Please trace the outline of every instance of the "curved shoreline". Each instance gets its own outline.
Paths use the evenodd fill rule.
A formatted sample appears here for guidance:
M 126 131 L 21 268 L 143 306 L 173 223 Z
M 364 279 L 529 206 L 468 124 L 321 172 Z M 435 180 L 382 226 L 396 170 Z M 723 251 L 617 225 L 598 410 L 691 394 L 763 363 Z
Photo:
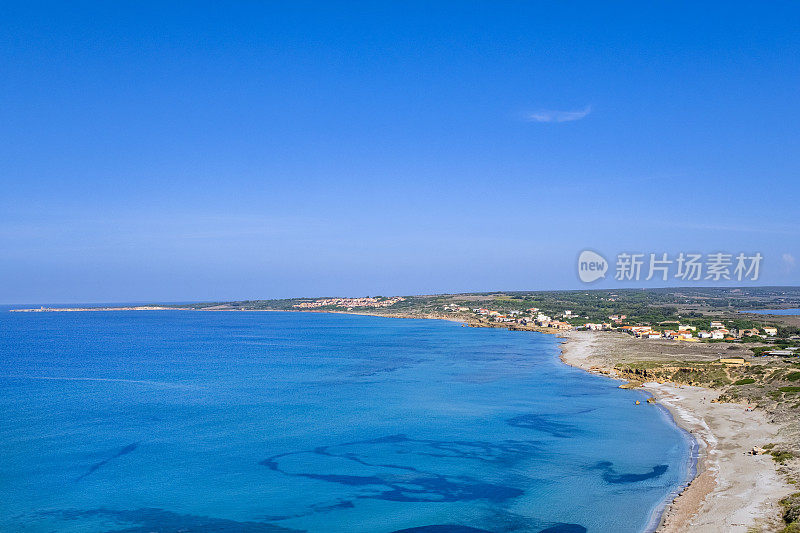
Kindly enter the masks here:
M 646 532 L 671 533 L 722 531 L 748 533 L 754 528 L 781 529 L 781 499 L 793 492 L 793 488 L 777 473 L 769 455 L 746 455 L 753 446 L 779 439 L 779 427 L 767 419 L 762 411 L 745 413 L 741 405 L 714 403 L 719 393 L 709 389 L 665 383 L 645 383 L 640 387 L 652 394 L 661 408 L 668 412 L 676 426 L 688 434 L 696 445 L 691 455 L 686 484 L 668 494 L 663 503 L 654 508 Z M 264 310 L 243 310 L 244 311 L 312 312 L 372 316 L 386 318 L 435 319 L 456 322 L 472 327 L 492 327 L 557 335 L 566 340 L 560 344 L 560 362 L 588 372 L 614 378 L 613 346 L 599 349 L 591 344 L 601 339 L 590 332 L 567 332 L 549 329 L 488 324 L 433 314 L 420 315 L 409 313 L 378 314 L 367 311 L 297 310 Z M 10 311 L 55 311 L 202 310 L 198 309 L 149 306 L 145 307 L 123 308 L 16 309 Z M 228 309 L 208 309 L 207 311 L 233 311 Z
M 678 498 L 687 491 L 697 478 L 701 469 L 703 457 L 701 452 L 704 448 L 704 443 L 688 428 L 681 424 L 672 408 L 658 401 L 655 406 L 664 418 L 678 430 L 689 445 L 690 451 L 686 461 L 686 477 L 658 503 L 651 510 L 647 525 L 644 529 L 643 533 L 654 533 L 663 531 L 664 522 L 666 517 Z M 560 344 L 560 354 L 559 359 L 563 364 L 623 383 L 624 381 L 605 372 L 601 372 L 594 368 L 590 368 L 566 357 L 567 350 L 570 337 L 563 334 L 559 335 L 563 340 Z M 646 388 L 642 387 L 649 392 L 654 392 Z
M 756 527 L 763 527 L 767 530 L 778 528 L 780 512 L 779 500 L 792 492 L 792 488 L 777 472 L 770 457 L 747 455 L 752 447 L 778 438 L 779 427 L 767 419 L 764 413 L 759 411 L 747 411 L 739 404 L 715 403 L 719 393 L 709 389 L 665 383 L 646 383 L 641 387 L 652 394 L 660 405 L 668 411 L 677 425 L 692 435 L 698 445 L 696 474 L 677 495 L 669 495 L 655 530 L 660 533 L 675 533 L 719 531 L 745 533 Z M 597 346 L 598 338 L 570 332 L 562 346 L 561 360 L 566 364 L 591 372 L 613 377 L 613 362 L 609 356 L 609 346 Z M 614 340 L 604 340 L 613 346 Z
M 660 403 L 656 403 L 656 408 L 662 411 L 662 413 L 681 433 L 688 443 L 690 448 L 689 455 L 687 459 L 686 476 L 679 486 L 669 492 L 665 497 L 654 509 L 651 515 L 651 518 L 646 529 L 646 533 L 653 533 L 659 531 L 663 524 L 667 513 L 677 498 L 688 489 L 698 476 L 700 471 L 701 461 L 701 445 L 699 440 L 694 434 L 679 423 L 670 409 Z
M 712 492 L 715 481 L 713 474 L 708 465 L 710 445 L 700 432 L 696 431 L 681 417 L 681 413 L 672 404 L 666 403 L 663 395 L 651 387 L 643 387 L 651 392 L 658 401 L 658 405 L 667 411 L 675 424 L 683 431 L 690 435 L 694 444 L 692 453 L 693 457 L 693 471 L 681 489 L 669 495 L 660 514 L 658 523 L 654 531 L 672 531 L 668 527 L 668 522 L 672 522 L 675 517 L 676 527 L 681 527 L 697 510 L 699 503 Z M 688 499 L 688 503 L 682 502 Z

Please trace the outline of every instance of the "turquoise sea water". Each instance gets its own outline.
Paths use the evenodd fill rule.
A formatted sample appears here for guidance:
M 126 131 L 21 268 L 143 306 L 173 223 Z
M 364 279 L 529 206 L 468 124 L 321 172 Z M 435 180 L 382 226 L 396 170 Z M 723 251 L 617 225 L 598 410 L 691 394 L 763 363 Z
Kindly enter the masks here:
M 763 314 L 784 315 L 800 315 L 800 309 L 795 308 L 793 309 L 769 309 L 753 310 L 741 311 L 747 313 Z
M 111 531 L 392 532 L 406 529 L 422 532 L 616 532 L 641 531 L 650 527 L 665 499 L 689 478 L 693 443 L 658 406 L 646 405 L 644 392 L 618 389 L 618 382 L 565 366 L 558 360 L 559 342 L 555 337 L 532 333 L 462 327 L 450 322 L 299 313 L 154 311 L 150 312 L 0 313 L 0 531 Z

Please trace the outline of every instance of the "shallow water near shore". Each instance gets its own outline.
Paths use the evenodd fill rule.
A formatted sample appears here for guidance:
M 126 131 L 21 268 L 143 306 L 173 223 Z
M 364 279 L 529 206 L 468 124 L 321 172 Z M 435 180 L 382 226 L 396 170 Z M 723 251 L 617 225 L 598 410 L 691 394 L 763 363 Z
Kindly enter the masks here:
M 327 314 L 236 312 L 136 311 L 128 312 L 0 313 L 0 531 L 186 531 L 441 532 L 634 532 L 650 528 L 666 498 L 685 483 L 692 472 L 692 442 L 663 409 L 646 403 L 644 391 L 618 389 L 618 382 L 564 365 L 558 359 L 560 339 L 537 333 L 466 327 L 451 322 Z

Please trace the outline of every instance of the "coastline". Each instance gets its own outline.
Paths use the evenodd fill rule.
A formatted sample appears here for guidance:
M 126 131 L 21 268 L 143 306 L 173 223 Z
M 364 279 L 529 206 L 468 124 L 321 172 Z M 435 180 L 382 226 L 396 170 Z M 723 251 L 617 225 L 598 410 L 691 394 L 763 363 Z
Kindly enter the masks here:
M 661 533 L 672 533 L 722 531 L 729 532 L 777 531 L 782 528 L 780 500 L 795 491 L 778 472 L 770 456 L 748 454 L 753 447 L 780 440 L 780 427 L 768 419 L 766 412 L 747 410 L 740 404 L 716 403 L 719 393 L 713 390 L 694 386 L 649 382 L 640 386 L 654 396 L 659 407 L 693 442 L 692 463 L 686 483 L 668 495 L 662 504 L 653 509 L 651 525 L 646 530 Z M 76 311 L 148 311 L 171 310 L 279 312 L 343 314 L 391 318 L 442 320 L 460 323 L 466 327 L 484 327 L 554 334 L 562 338 L 560 359 L 563 363 L 590 372 L 621 379 L 614 371 L 615 351 L 621 341 L 609 335 L 599 335 L 592 332 L 564 331 L 547 328 L 490 323 L 435 314 L 399 313 L 376 313 L 367 311 L 247 309 L 208 308 L 204 309 L 154 306 L 134 307 L 17 309 L 9 311 L 23 312 Z
M 651 525 L 653 524 L 652 520 L 655 518 L 656 522 L 662 507 L 658 502 L 662 500 L 663 492 L 655 491 L 648 494 L 647 501 L 637 508 L 623 505 L 622 510 L 626 511 L 631 510 L 630 518 L 634 520 L 637 525 L 636 530 L 647 527 L 648 531 L 652 530 Z M 502 342 L 510 341 L 521 346 L 527 346 L 531 343 L 536 343 L 535 334 L 533 337 L 525 336 L 520 337 L 510 334 L 505 331 L 499 330 L 489 336 L 497 338 L 498 336 L 502 339 L 506 339 L 507 340 Z M 461 327 L 456 325 L 452 322 L 450 322 L 446 329 L 455 332 L 457 335 L 469 337 L 476 339 L 482 344 L 477 345 L 483 347 L 484 345 L 481 339 L 485 339 L 485 333 L 483 334 L 478 331 L 461 329 Z M 550 361 L 547 365 L 549 367 L 553 367 L 553 359 L 559 355 L 559 353 L 553 350 L 561 344 L 561 339 L 553 338 L 539 337 L 539 342 L 546 344 L 548 347 L 549 354 L 547 354 L 546 359 Z M 282 319 L 280 316 L 279 325 L 288 324 L 290 327 L 295 324 L 300 324 L 308 321 L 298 320 L 294 320 L 304 318 L 299 316 L 286 315 Z M 562 362 L 556 361 L 554 367 L 560 374 L 558 375 L 572 375 L 573 378 L 580 378 L 581 372 L 572 372 L 565 366 L 561 366 Z M 622 503 L 628 496 L 624 498 L 617 498 L 613 493 L 617 492 L 615 485 L 605 485 L 601 487 L 603 496 L 609 490 L 613 491 L 611 497 L 617 503 Z M 659 430 L 662 430 L 667 427 L 661 418 L 649 419 L 646 423 L 655 423 Z M 481 431 L 483 427 L 482 419 L 480 418 L 471 423 L 470 422 L 471 430 Z M 525 458 L 531 458 L 536 456 L 535 448 L 532 450 L 522 450 L 521 456 L 527 461 Z M 625 439 L 625 427 L 624 423 L 615 434 L 617 439 Z M 503 413 L 509 406 L 515 404 L 509 404 L 506 398 L 502 398 L 499 408 Z M 413 331 L 421 327 L 424 331 L 430 329 L 424 323 L 418 321 L 417 326 L 409 325 Z M 561 477 L 561 479 L 568 479 L 571 474 L 575 471 L 573 467 L 568 468 L 563 472 L 561 474 L 568 477 Z M 217 319 L 212 316 L 207 316 L 204 320 L 205 323 L 210 324 L 218 324 Z M 240 322 L 232 315 L 215 315 L 221 319 L 227 317 L 233 320 L 232 324 L 239 324 Z M 617 451 L 622 450 L 620 453 L 624 455 L 625 443 L 619 440 L 617 447 L 613 448 Z M 589 474 L 591 480 L 590 485 L 594 483 L 595 481 L 603 485 L 602 479 L 597 478 L 596 474 Z M 676 439 L 673 441 L 673 435 L 668 430 L 664 437 L 669 442 L 680 442 Z M 478 397 L 478 401 L 474 404 L 479 406 L 486 403 L 487 397 L 485 396 L 482 398 Z M 625 517 L 626 513 L 612 513 L 613 516 L 607 517 L 610 518 L 616 519 L 619 517 Z M 608 459 L 616 456 L 607 456 L 605 450 L 597 459 Z M 148 320 L 154 320 L 159 321 L 158 315 L 153 312 Z M 611 385 L 612 381 L 606 380 L 605 388 L 611 386 L 612 395 L 613 397 L 613 389 L 614 385 Z M 531 471 L 526 463 L 522 471 L 524 475 Z M 653 464 L 663 462 L 659 460 L 657 455 L 652 456 Z M 623 410 L 630 412 L 632 406 L 626 401 L 624 402 L 627 406 Z M 491 358 L 488 360 L 492 362 L 497 354 L 492 355 L 491 352 L 495 351 L 494 347 L 493 349 L 489 350 Z M 584 382 L 587 378 L 589 382 L 604 381 L 589 377 L 585 377 Z M 582 449 L 592 449 L 593 445 L 590 443 L 586 443 Z M 517 398 L 519 398 L 519 389 L 511 397 L 512 401 Z M 177 318 L 178 313 L 170 314 L 173 320 L 181 320 L 178 316 Z M 671 460 L 670 464 L 676 466 L 671 466 L 671 468 L 680 468 L 680 465 Z M 597 494 L 586 494 L 587 497 L 595 497 L 602 492 L 598 490 Z M 599 526 L 599 529 L 604 530 L 602 522 L 597 522 L 595 527 Z M 640 490 L 635 488 L 636 484 L 629 486 L 635 489 L 630 492 L 640 492 Z M 442 328 L 434 328 L 436 331 L 435 336 L 440 337 L 438 331 Z M 519 435 L 509 434 L 508 437 L 514 438 L 518 438 Z M 578 523 L 583 522 L 577 516 L 574 521 Z M 23 322 L 17 324 L 22 324 L 21 331 L 25 331 L 24 327 L 25 323 Z M 369 326 L 380 326 L 377 321 Z M 343 322 L 346 325 L 351 323 L 350 319 Z M 563 504 L 568 504 L 570 500 L 566 500 L 566 502 L 562 501 L 559 503 Z M 502 471 L 506 469 L 501 462 L 500 466 Z M 527 507 L 527 502 L 522 502 L 523 508 Z M 585 458 L 583 455 L 579 455 L 581 462 Z M 592 512 L 583 516 L 592 517 Z M 404 328 L 404 327 L 401 323 L 395 325 Z M 531 493 L 535 498 L 536 492 L 531 491 Z M 260 319 L 255 321 L 256 324 L 261 323 Z M 473 409 L 468 405 L 467 407 L 470 412 Z M 244 318 L 249 323 L 253 323 L 251 320 Z M 256 315 L 251 315 L 253 319 L 257 319 Z M 196 324 L 192 319 L 189 324 Z M 650 416 L 639 411 L 646 417 Z M 105 320 L 100 320 L 100 323 L 105 323 Z M 507 363 L 501 363 L 504 368 Z M 164 320 L 169 318 L 165 315 L 164 315 Z M 133 313 L 129 313 L 128 316 L 134 315 Z M 335 323 L 341 323 L 338 319 Z M 446 343 L 448 337 L 444 337 Z M 179 345 L 177 349 L 183 349 Z M 522 413 L 529 409 L 525 409 L 524 411 L 520 410 Z M 592 464 L 590 461 L 584 464 Z M 307 318 L 312 319 L 315 317 L 306 317 Z M 501 422 L 501 425 L 508 425 Z M 95 323 L 93 319 L 90 323 Z M 391 324 L 386 324 L 391 328 Z M 537 370 L 532 370 L 534 374 Z M 647 410 L 652 413 L 652 409 Z M 623 419 L 627 418 L 623 414 Z M 460 433 L 463 428 L 459 428 Z M 124 313 L 118 316 L 122 317 Z M 659 408 L 660 412 L 664 410 Z M 461 436 L 453 438 L 462 438 Z M 680 461 L 679 457 L 675 458 Z M 684 474 L 681 478 L 686 477 Z M 98 320 L 102 318 L 98 316 Z M 459 335 L 458 331 L 462 331 Z M 473 331 L 472 335 L 469 331 Z M 516 353 L 516 349 L 512 353 Z M 646 434 L 642 436 L 646 438 Z M 445 322 L 443 326 L 447 325 Z M 299 330 L 303 328 L 296 328 Z M 369 378 L 367 381 L 371 381 Z M 617 391 L 621 393 L 623 391 Z M 549 393 L 547 396 L 551 396 Z M 559 507 L 553 507 L 556 509 Z
M 662 533 L 723 531 L 746 533 L 754 528 L 779 529 L 781 507 L 778 501 L 792 492 L 792 487 L 779 475 L 769 455 L 752 455 L 748 453 L 754 446 L 777 440 L 780 427 L 770 421 L 763 411 L 747 411 L 742 405 L 714 402 L 720 394 L 710 389 L 666 383 L 644 383 L 642 388 L 651 393 L 659 404 L 668 410 L 677 425 L 692 435 L 698 446 L 695 475 L 678 494 L 670 497 L 660 514 L 656 531 Z M 613 341 L 582 332 L 572 332 L 563 335 L 561 360 L 565 363 L 590 372 L 614 376 L 612 356 Z
M 344 311 L 328 309 L 313 310 L 305 309 L 234 309 L 223 306 L 218 306 L 203 308 L 155 306 L 128 306 L 124 307 L 86 307 L 64 308 L 18 308 L 8 309 L 7 312 L 20 313 L 78 312 L 139 311 L 172 311 L 219 312 L 269 312 L 341 314 L 387 318 L 441 320 L 459 323 L 469 327 L 476 327 L 506 329 L 512 331 L 532 331 L 547 334 L 557 335 L 564 332 L 562 330 L 531 325 L 524 326 L 518 324 L 498 323 L 430 313 L 425 314 L 400 312 L 390 313 L 377 313 L 366 311 Z

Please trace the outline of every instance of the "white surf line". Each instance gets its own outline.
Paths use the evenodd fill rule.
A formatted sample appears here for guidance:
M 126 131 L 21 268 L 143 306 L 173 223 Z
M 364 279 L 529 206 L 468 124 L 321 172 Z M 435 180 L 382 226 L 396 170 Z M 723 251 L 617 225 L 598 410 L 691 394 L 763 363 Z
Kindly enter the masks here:
M 152 385 L 170 387 L 189 388 L 193 388 L 196 386 L 186 384 L 154 381 L 126 379 L 120 378 L 105 378 L 83 377 L 70 377 L 48 376 L 35 376 L 13 375 L 8 375 L 4 376 L 0 376 L 0 378 L 11 379 L 45 380 L 56 381 L 79 381 L 102 382 L 115 382 Z

